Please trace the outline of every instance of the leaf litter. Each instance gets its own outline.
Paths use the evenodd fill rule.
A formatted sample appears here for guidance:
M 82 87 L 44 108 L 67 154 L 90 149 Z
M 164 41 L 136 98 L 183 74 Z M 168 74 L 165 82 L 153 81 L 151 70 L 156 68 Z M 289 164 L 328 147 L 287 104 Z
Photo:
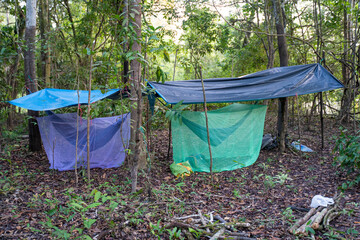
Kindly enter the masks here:
M 309 208 L 312 197 L 319 194 L 328 197 L 332 197 L 339 193 L 338 186 L 347 179 L 346 175 L 337 173 L 337 168 L 332 165 L 333 159 L 332 150 L 334 143 L 331 136 L 339 131 L 331 120 L 327 119 L 328 123 L 325 137 L 326 149 L 320 150 L 321 141 L 320 134 L 316 131 L 303 131 L 301 141 L 317 152 L 310 154 L 297 154 L 288 150 L 283 155 L 274 150 L 262 150 L 258 160 L 251 166 L 233 171 L 214 173 L 212 182 L 208 173 L 194 173 L 188 177 L 176 179 L 171 173 L 169 166 L 172 161 L 167 159 L 168 134 L 166 130 L 156 131 L 152 146 L 152 159 L 150 175 L 146 170 L 139 171 L 138 190 L 135 194 L 129 194 L 131 187 L 127 162 L 119 168 L 107 169 L 91 169 L 91 183 L 86 182 L 86 170 L 80 170 L 79 186 L 76 186 L 74 171 L 57 172 L 50 169 L 45 153 L 29 153 L 26 149 L 26 141 L 19 142 L 9 155 L 2 154 L 0 165 L 1 178 L 0 201 L 0 239 L 72 239 L 76 238 L 93 239 L 190 239 L 190 237 L 209 240 L 210 236 L 195 230 L 200 226 L 196 217 L 180 220 L 185 224 L 193 226 L 191 229 L 174 224 L 175 219 L 198 214 L 200 210 L 206 219 L 216 215 L 230 223 L 249 223 L 249 227 L 236 227 L 236 231 L 243 233 L 248 237 L 259 239 L 297 239 L 286 230 L 305 213 L 288 207 Z M 358 186 L 344 192 L 339 204 L 343 210 L 339 217 L 330 223 L 331 229 L 316 231 L 315 239 L 328 239 L 332 237 L 340 239 L 357 239 L 360 231 L 360 194 Z M 290 131 L 289 137 L 295 137 L 298 133 Z

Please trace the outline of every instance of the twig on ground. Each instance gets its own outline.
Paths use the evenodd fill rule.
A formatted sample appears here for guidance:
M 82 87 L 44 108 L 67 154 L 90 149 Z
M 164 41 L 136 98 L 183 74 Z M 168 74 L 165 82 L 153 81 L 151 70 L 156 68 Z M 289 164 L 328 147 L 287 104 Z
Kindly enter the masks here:
M 210 238 L 210 240 L 215 240 L 219 238 L 223 235 L 225 231 L 225 227 L 222 227 L 217 233 Z

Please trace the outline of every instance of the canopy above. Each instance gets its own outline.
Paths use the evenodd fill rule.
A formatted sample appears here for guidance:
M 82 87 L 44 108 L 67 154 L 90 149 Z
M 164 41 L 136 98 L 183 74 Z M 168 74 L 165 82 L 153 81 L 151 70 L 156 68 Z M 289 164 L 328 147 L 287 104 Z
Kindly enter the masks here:
M 78 90 L 55 89 L 48 88 L 30 94 L 20 98 L 8 102 L 14 105 L 20 107 L 35 111 L 43 111 L 52 110 L 65 107 L 78 105 Z M 110 89 L 112 90 L 107 90 L 103 93 L 99 90 L 92 90 L 90 102 L 92 103 L 97 101 L 117 95 L 121 91 L 117 89 Z M 83 90 L 79 90 L 80 101 L 79 102 L 81 104 L 88 104 L 88 91 Z
M 342 83 L 337 79 L 323 67 L 319 64 L 309 64 L 286 67 L 278 67 L 239 77 L 233 78 L 224 78 L 204 79 L 204 83 L 207 103 L 233 102 L 270 99 L 301 95 L 332 90 L 344 87 Z M 175 104 L 181 101 L 184 104 L 204 103 L 201 80 L 197 80 L 177 81 L 161 83 L 151 82 L 147 83 L 156 91 L 156 93 L 169 104 Z

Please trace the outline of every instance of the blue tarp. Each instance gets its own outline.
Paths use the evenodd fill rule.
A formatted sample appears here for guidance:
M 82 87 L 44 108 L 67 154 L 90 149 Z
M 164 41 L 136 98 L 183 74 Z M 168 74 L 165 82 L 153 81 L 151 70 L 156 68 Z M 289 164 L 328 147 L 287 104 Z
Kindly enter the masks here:
M 30 94 L 20 98 L 8 102 L 14 105 L 20 107 L 35 111 L 43 111 L 52 110 L 65 107 L 78 105 L 78 91 L 76 90 L 56 89 L 48 88 Z M 90 102 L 92 103 L 118 94 L 121 91 L 117 89 L 110 89 L 112 90 L 107 90 L 103 93 L 99 90 L 91 90 L 91 98 Z M 88 104 L 88 91 L 81 90 L 79 91 L 80 99 L 80 104 Z
M 323 67 L 319 64 L 309 64 L 286 67 L 279 67 L 266 70 L 240 77 L 232 78 L 223 78 L 205 79 L 204 82 L 207 102 L 211 103 L 232 102 L 259 100 L 270 99 L 301 95 L 332 90 L 344 87 L 342 83 L 337 79 Z M 169 104 L 175 104 L 181 101 L 185 104 L 204 103 L 201 80 L 197 80 L 177 81 L 161 83 L 151 82 L 147 83 L 156 90 L 157 95 L 164 99 Z

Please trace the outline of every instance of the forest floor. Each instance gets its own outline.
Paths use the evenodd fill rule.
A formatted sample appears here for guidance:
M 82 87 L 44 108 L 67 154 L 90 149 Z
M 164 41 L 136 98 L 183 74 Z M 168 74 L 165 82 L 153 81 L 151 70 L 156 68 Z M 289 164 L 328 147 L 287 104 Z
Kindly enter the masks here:
M 306 212 L 290 210 L 290 206 L 309 208 L 313 196 L 318 195 L 329 197 L 339 196 L 340 192 L 337 188 L 346 181 L 347 175 L 337 173 L 339 169 L 332 164 L 334 157 L 332 153 L 334 145 L 333 135 L 339 135 L 338 125 L 331 119 L 326 119 L 325 148 L 321 150 L 321 137 L 318 124 L 312 125 L 310 130 L 302 124 L 301 142 L 316 151 L 316 153 L 298 153 L 288 150 L 283 155 L 274 150 L 262 150 L 257 161 L 251 166 L 233 171 L 214 173 L 212 182 L 208 173 L 194 173 L 187 177 L 177 179 L 172 175 L 169 167 L 171 161 L 167 160 L 168 130 L 155 131 L 150 175 L 140 172 L 137 194 L 129 194 L 131 186 L 129 170 L 126 163 L 121 168 L 107 169 L 91 169 L 92 182 L 87 183 L 85 170 L 80 171 L 80 181 L 76 187 L 74 171 L 51 171 L 45 153 L 31 153 L 26 150 L 26 140 L 18 140 L 2 150 L 0 165 L 0 239 L 170 239 L 209 238 L 194 229 L 191 236 L 185 234 L 185 229 L 169 225 L 175 218 L 196 214 L 200 210 L 205 216 L 218 215 L 229 222 L 250 222 L 250 227 L 236 229 L 252 239 L 305 239 L 290 234 L 287 230 L 296 220 L 304 216 Z M 331 222 L 328 229 L 317 230 L 314 239 L 360 239 L 360 190 L 357 186 L 343 192 L 338 201 L 340 215 Z M 289 132 L 289 138 L 295 139 L 297 135 L 296 129 Z M 188 218 L 184 223 L 193 225 Z M 274 127 L 267 125 L 265 132 L 269 129 Z

